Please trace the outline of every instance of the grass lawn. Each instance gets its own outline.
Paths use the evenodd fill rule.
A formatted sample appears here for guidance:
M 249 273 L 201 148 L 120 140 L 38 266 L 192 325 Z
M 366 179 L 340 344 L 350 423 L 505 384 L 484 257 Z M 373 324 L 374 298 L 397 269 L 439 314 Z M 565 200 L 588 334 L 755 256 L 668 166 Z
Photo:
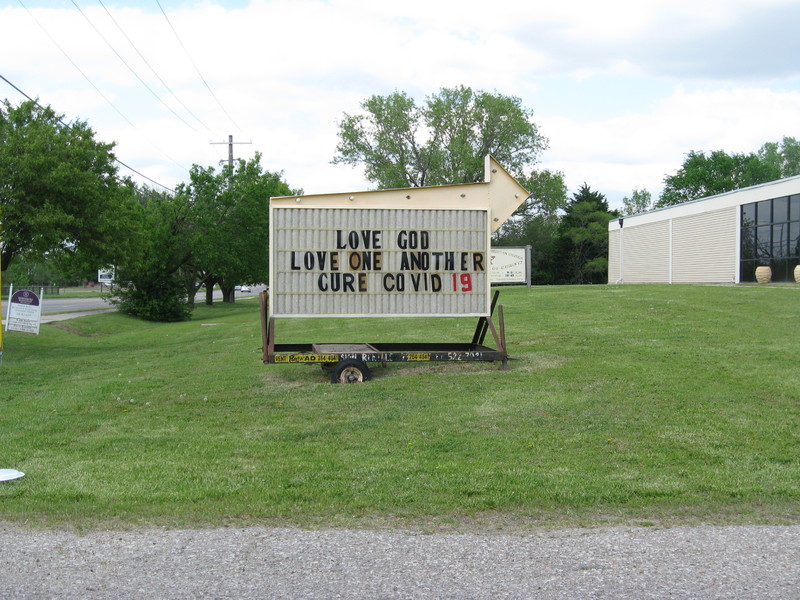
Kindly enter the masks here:
M 423 530 L 617 524 L 800 523 L 800 286 L 629 286 L 506 288 L 501 293 L 511 360 L 508 372 L 488 363 L 397 365 L 373 369 L 374 381 L 351 386 L 330 384 L 319 366 L 261 364 L 259 313 L 255 300 L 197 308 L 192 322 L 156 325 L 111 312 L 42 326 L 40 336 L 4 332 L 5 354 L 0 369 L 0 467 L 23 470 L 25 478 L 0 484 L 0 520 L 40 526 L 99 527 L 288 524 L 310 527 L 409 527 Z M 471 341 L 474 319 L 280 320 L 277 330 L 278 342 Z

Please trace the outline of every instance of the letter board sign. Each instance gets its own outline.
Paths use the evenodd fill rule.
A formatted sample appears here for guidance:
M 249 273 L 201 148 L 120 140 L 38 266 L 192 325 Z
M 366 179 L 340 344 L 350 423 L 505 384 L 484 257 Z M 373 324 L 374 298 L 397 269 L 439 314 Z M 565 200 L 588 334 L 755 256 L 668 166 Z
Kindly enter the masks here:
M 270 310 L 276 316 L 486 316 L 489 309 L 489 215 L 487 209 L 457 210 L 448 209 L 332 208 L 273 207 L 271 213 L 271 239 Z
M 319 195 L 270 198 L 270 233 L 269 314 L 276 317 L 397 316 L 488 316 L 490 312 L 490 237 L 526 198 L 529 193 L 490 156 L 486 156 L 484 182 L 480 183 Z

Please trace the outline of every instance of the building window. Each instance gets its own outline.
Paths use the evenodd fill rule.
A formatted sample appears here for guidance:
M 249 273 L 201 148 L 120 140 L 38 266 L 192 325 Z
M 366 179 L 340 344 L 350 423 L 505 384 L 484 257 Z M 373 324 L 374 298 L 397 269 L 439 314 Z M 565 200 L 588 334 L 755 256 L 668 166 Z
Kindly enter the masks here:
M 800 194 L 778 198 L 747 204 L 741 206 L 741 216 L 740 281 L 745 282 L 755 281 L 755 271 L 758 266 L 770 266 L 772 270 L 772 281 L 792 281 L 794 268 L 800 263 Z

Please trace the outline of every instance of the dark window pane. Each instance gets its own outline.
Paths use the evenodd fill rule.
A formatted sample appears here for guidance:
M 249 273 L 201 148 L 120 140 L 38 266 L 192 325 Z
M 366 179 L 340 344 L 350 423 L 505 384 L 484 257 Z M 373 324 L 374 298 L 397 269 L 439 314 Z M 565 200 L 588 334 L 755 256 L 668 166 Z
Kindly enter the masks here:
M 751 204 L 742 205 L 742 226 L 754 225 L 756 220 L 756 203 L 749 203 Z M 800 196 L 797 197 L 800 199 Z
M 790 220 L 800 220 L 800 194 L 789 197 L 791 198 L 789 202 L 790 206 Z
M 788 197 L 784 197 L 780 198 L 773 199 L 773 223 L 779 223 L 789 220 L 788 213 L 788 209 L 789 201 Z
M 789 245 L 790 243 L 789 251 L 791 256 L 800 257 L 800 221 L 794 221 L 789 226 Z
M 776 258 L 785 257 L 788 252 L 788 244 L 789 240 L 788 231 L 788 224 L 784 223 L 782 224 L 772 225 L 772 256 Z
M 755 270 L 757 265 L 757 261 L 742 261 L 740 271 L 740 282 L 755 282 Z
M 757 228 L 756 244 L 757 246 L 756 250 L 758 258 L 770 258 L 772 249 L 771 240 L 771 226 L 763 226 Z
M 743 227 L 741 231 L 741 259 L 744 260 L 757 258 L 756 249 L 756 239 L 755 235 L 756 231 L 756 227 Z
M 763 225 L 770 224 L 772 221 L 771 208 L 772 200 L 765 200 L 757 203 L 757 222 L 759 225 Z
M 771 264 L 772 274 L 772 281 L 778 282 L 782 282 L 789 281 L 789 276 L 788 261 L 785 259 L 779 259 L 777 260 L 773 260 Z

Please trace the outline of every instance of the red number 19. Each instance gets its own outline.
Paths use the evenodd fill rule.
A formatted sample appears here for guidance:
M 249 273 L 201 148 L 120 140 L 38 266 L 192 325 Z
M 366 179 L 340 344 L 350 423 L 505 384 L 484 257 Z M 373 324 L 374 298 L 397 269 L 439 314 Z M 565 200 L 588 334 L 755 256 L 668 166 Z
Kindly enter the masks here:
M 472 285 L 471 274 L 467 273 L 458 274 L 453 272 L 452 276 L 453 282 L 453 291 L 459 291 L 459 279 L 461 287 L 460 291 L 464 292 L 468 292 L 472 290 Z

